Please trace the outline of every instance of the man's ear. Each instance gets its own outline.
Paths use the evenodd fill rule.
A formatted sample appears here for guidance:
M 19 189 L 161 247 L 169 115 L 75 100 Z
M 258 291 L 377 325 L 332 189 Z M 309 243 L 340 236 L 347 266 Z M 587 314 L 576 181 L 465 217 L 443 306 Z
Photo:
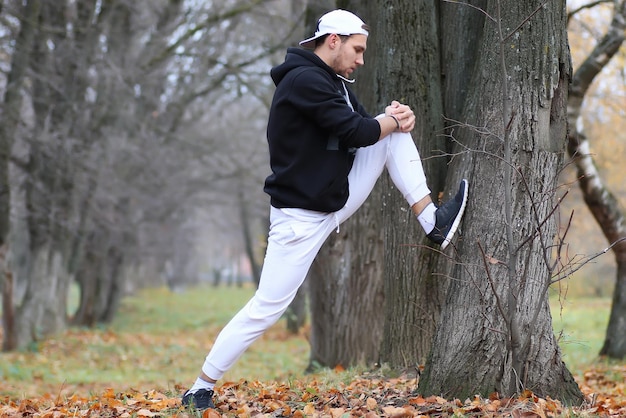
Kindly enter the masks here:
M 327 39 L 329 46 L 331 49 L 335 49 L 337 47 L 341 44 L 341 38 L 336 34 L 330 34 Z

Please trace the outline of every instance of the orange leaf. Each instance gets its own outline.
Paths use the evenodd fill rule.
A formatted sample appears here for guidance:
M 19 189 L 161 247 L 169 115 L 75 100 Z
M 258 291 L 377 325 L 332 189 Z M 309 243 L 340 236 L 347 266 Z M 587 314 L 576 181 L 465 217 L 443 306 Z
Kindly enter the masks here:
M 115 393 L 113 389 L 114 388 L 107 388 L 103 394 L 102 395 L 103 398 L 108 399 L 114 399 L 115 397 Z
M 343 408 L 331 408 L 330 411 L 332 417 L 334 418 L 338 418 L 342 416 L 345 412 L 345 409 Z
M 420 395 L 421 396 L 409 398 L 408 403 L 409 401 L 409 404 L 421 406 L 426 404 L 426 400 Z
M 373 410 L 371 409 L 376 409 L 378 405 L 378 404 L 375 398 L 368 397 L 366 401 L 366 405 L 368 409 Z
M 221 418 L 221 415 L 214 409 L 207 409 L 203 412 L 202 417 L 203 418 Z
M 408 410 L 408 409 L 390 406 L 382 408 L 386 415 L 390 417 L 397 418 L 412 417 L 413 415 L 412 411 Z

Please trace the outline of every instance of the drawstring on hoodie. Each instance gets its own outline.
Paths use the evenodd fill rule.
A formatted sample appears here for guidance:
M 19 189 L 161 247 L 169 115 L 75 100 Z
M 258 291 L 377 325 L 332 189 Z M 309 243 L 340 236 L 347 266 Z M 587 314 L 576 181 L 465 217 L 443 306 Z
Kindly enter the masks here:
M 346 86 L 343 80 L 346 79 L 342 78 L 344 77 L 338 76 L 343 81 L 341 81 L 344 91 L 344 97 L 348 105 L 354 113 L 354 108 L 350 100 L 348 91 Z

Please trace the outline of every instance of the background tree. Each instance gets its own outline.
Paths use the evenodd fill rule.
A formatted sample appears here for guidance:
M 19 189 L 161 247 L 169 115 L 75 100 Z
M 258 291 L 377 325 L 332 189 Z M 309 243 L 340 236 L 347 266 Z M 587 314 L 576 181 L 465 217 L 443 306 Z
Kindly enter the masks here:
M 23 101 L 21 87 L 26 77 L 33 40 L 35 36 L 37 18 L 41 4 L 37 1 L 28 2 L 21 11 L 25 22 L 15 33 L 15 51 L 9 72 L 7 76 L 3 104 L 2 120 L 0 122 L 0 237 L 2 247 L 2 278 L 3 326 L 4 332 L 3 349 L 12 349 L 17 343 L 17 335 L 16 308 L 13 304 L 13 296 L 20 286 L 17 279 L 13 273 L 7 266 L 7 257 L 11 224 L 11 207 L 10 162 L 14 140 L 20 124 L 20 113 Z
M 399 98 L 412 106 L 416 116 L 416 125 L 413 136 L 421 156 L 433 202 L 438 202 L 443 194 L 446 176 L 446 158 L 439 158 L 448 146 L 443 135 L 445 104 L 456 106 L 458 97 L 449 100 L 453 86 L 445 85 L 441 75 L 448 58 L 442 56 L 439 21 L 439 1 L 405 1 L 397 8 L 384 7 L 384 1 L 377 5 L 380 18 L 375 20 L 376 30 L 374 38 L 381 55 L 388 58 L 375 61 L 383 104 Z M 383 186 L 383 222 L 385 257 L 384 277 L 386 301 L 384 329 L 380 359 L 398 369 L 413 368 L 424 363 L 429 352 L 449 281 L 437 274 L 437 262 L 441 253 L 426 240 L 424 233 L 402 195 L 395 189 L 389 177 L 385 176 Z M 467 48 L 464 35 L 459 33 L 449 41 L 458 43 L 457 48 Z M 454 185 L 448 191 L 456 192 Z M 454 177 L 460 180 L 460 172 Z
M 615 358 L 624 358 L 626 354 L 626 223 L 623 209 L 614 194 L 609 190 L 596 167 L 588 136 L 584 133 L 581 111 L 585 97 L 592 83 L 620 49 L 626 36 L 626 1 L 616 1 L 612 4 L 613 10 L 611 22 L 605 33 L 588 56 L 575 71 L 569 91 L 568 108 L 570 129 L 568 139 L 568 150 L 577 169 L 578 182 L 585 202 L 610 245 L 615 256 L 617 267 L 616 281 L 610 317 L 604 344 L 599 354 Z M 580 7 L 573 12 L 580 11 Z
M 382 361 L 403 368 L 424 362 L 429 349 L 447 282 L 436 279 L 433 273 L 437 254 L 431 247 L 415 245 L 425 239 L 424 234 L 405 201 L 385 174 L 361 209 L 342 227 L 340 233 L 331 235 L 315 262 L 310 282 L 312 305 L 311 361 L 316 364 L 333 367 L 339 363 L 344 366 Z M 366 55 L 366 64 L 358 73 L 355 88 L 363 104 L 375 115 L 394 99 L 411 104 L 417 116 L 416 128 L 413 135 L 421 154 L 435 202 L 443 186 L 445 160 L 429 158 L 446 148 L 441 136 L 443 125 L 443 105 L 438 34 L 436 22 L 437 2 L 399 1 L 390 9 L 385 2 L 337 2 L 337 6 L 354 11 L 373 27 Z
M 343 224 L 337 233 L 332 233 L 320 251 L 312 267 L 308 280 L 311 304 L 310 369 L 321 366 L 332 367 L 340 365 L 346 367 L 358 364 L 369 364 L 378 361 L 383 328 L 383 260 L 384 248 L 382 244 L 382 192 L 378 187 L 354 216 Z M 376 67 L 369 59 L 378 55 L 377 45 L 371 40 L 383 34 L 372 32 L 365 57 L 366 65 L 355 74 L 357 81 L 354 87 L 360 100 L 369 111 L 375 114 L 385 110 L 378 98 L 378 91 L 370 87 L 376 85 Z M 327 2 L 310 2 L 308 14 L 311 18 L 308 33 L 313 33 L 318 18 L 324 13 L 337 7 L 348 9 L 356 13 L 366 22 L 371 22 L 378 11 L 378 2 L 352 1 Z

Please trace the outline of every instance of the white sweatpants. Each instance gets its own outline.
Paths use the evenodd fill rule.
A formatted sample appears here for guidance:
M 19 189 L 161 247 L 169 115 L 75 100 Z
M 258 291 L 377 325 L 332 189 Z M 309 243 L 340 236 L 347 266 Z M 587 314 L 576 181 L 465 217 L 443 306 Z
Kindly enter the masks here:
M 371 146 L 358 149 L 349 177 L 349 198 L 344 207 L 333 214 L 293 208 L 285 209 L 271 208 L 268 244 L 258 290 L 250 300 L 221 331 L 205 361 L 202 370 L 209 378 L 219 380 L 253 342 L 278 320 L 288 307 L 305 278 L 314 259 L 326 238 L 356 211 L 363 203 L 372 190 L 384 167 L 386 167 L 395 185 L 402 193 L 410 206 L 430 194 L 419 154 L 409 133 L 393 133 Z

